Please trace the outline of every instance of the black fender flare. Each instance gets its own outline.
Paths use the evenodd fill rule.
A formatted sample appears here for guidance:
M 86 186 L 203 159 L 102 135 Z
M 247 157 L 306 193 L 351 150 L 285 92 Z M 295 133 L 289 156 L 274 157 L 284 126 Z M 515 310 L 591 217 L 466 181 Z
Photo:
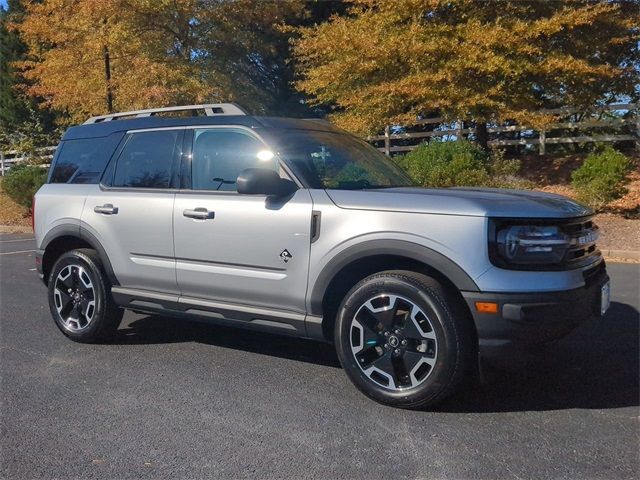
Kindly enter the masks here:
M 347 248 L 336 255 L 327 263 L 318 276 L 311 290 L 309 301 L 310 314 L 315 315 L 322 315 L 322 304 L 325 293 L 335 276 L 345 267 L 355 261 L 368 257 L 382 255 L 389 255 L 405 257 L 418 261 L 437 271 L 448 279 L 461 291 L 478 292 L 479 288 L 470 276 L 456 263 L 444 255 L 428 247 L 415 243 L 403 240 L 380 239 L 366 241 Z
M 99 256 L 106 274 L 112 285 L 119 285 L 106 251 L 98 239 L 91 233 L 84 229 L 78 224 L 62 224 L 53 228 L 46 234 L 41 243 L 40 250 L 44 254 L 52 241 L 64 236 L 72 236 L 84 241 L 90 245 L 92 249 L 96 250 Z M 46 282 L 48 279 L 42 279 Z

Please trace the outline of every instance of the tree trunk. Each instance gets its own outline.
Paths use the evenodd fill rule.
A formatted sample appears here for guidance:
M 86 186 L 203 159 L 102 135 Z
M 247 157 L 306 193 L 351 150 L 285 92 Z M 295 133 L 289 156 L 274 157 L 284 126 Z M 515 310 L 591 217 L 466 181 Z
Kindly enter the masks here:
M 487 124 L 486 122 L 478 121 L 476 124 L 476 141 L 484 150 L 488 150 L 488 135 Z
M 113 94 L 111 84 L 111 78 L 110 57 L 108 48 L 106 45 L 103 47 L 105 68 L 106 90 L 106 97 L 107 107 L 108 113 L 113 113 Z

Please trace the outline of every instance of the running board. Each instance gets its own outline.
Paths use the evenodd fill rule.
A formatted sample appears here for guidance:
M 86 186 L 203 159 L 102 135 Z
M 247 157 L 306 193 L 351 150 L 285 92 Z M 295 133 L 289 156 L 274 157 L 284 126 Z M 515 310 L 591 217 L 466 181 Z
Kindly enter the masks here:
M 311 332 L 307 332 L 305 314 L 296 312 L 219 302 L 170 294 L 153 292 L 117 286 L 113 286 L 111 290 L 114 301 L 121 307 L 141 312 L 186 317 L 209 321 L 213 323 L 305 338 L 311 338 L 324 341 L 323 337 L 318 338 L 318 328 L 312 328 Z

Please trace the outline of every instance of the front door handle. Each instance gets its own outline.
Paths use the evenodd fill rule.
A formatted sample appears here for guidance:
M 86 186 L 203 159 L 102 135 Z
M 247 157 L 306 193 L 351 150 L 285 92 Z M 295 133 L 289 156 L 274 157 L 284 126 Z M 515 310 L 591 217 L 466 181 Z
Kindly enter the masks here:
M 183 212 L 183 216 L 190 218 L 202 220 L 211 219 L 215 218 L 215 212 L 207 210 L 206 208 L 200 208 L 190 209 L 185 209 Z
M 113 215 L 118 213 L 118 207 L 115 207 L 111 204 L 105 204 L 101 206 L 95 206 L 94 208 L 94 212 L 103 214 L 108 215 Z

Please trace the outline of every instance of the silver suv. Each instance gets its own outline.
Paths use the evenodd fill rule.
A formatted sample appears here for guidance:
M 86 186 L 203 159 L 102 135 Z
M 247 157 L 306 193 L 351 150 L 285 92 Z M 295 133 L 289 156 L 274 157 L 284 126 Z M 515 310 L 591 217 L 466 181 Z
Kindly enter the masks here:
M 593 314 L 602 316 L 609 304 L 609 283 L 603 259 L 595 244 L 597 233 L 590 209 L 563 197 L 544 193 L 487 189 L 426 189 L 413 187 L 410 179 L 389 159 L 368 144 L 322 121 L 253 117 L 231 103 L 129 112 L 92 118 L 66 132 L 56 152 L 47 182 L 35 196 L 35 227 L 38 270 L 47 286 L 51 313 L 59 329 L 72 340 L 82 342 L 104 341 L 115 333 L 125 310 L 202 319 L 217 323 L 332 342 L 348 376 L 363 393 L 382 403 L 412 409 L 442 401 L 476 370 L 479 357 L 515 348 L 531 348 L 561 337 Z

